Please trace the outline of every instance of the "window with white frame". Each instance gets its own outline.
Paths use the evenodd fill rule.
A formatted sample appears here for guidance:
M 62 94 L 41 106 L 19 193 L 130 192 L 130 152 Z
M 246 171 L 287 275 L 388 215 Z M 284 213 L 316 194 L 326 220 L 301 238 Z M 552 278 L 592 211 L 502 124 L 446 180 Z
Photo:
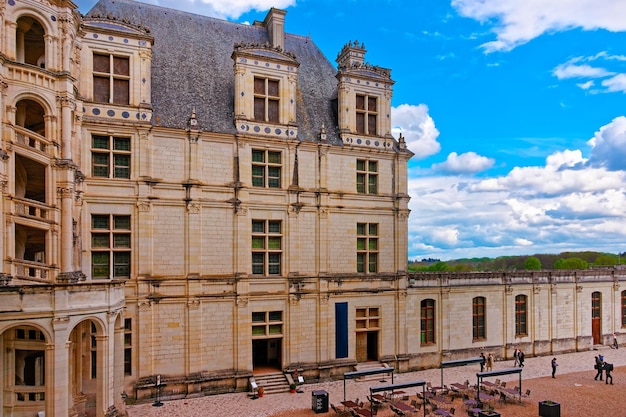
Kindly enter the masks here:
M 100 178 L 119 178 L 130 179 L 131 144 L 131 139 L 127 137 L 123 137 L 103 135 L 94 135 L 92 137 L 92 176 Z

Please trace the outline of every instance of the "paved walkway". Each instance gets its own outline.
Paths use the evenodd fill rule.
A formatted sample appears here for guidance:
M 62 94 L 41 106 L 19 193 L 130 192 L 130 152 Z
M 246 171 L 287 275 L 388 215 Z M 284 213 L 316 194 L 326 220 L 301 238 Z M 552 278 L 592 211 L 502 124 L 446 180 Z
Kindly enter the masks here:
M 152 417 L 163 416 L 190 417 L 237 416 L 266 417 L 280 411 L 295 409 L 311 409 L 312 390 L 326 390 L 329 394 L 329 401 L 335 405 L 344 399 L 344 380 L 329 382 L 300 385 L 303 393 L 295 394 L 287 393 L 266 395 L 255 400 L 250 399 L 247 393 L 223 394 L 183 400 L 164 401 L 162 407 L 153 407 L 152 403 L 128 406 L 127 410 L 129 417 Z M 557 374 L 576 372 L 587 370 L 594 375 L 594 357 L 599 353 L 603 354 L 606 361 L 617 366 L 626 366 L 626 346 L 618 350 L 602 347 L 599 351 L 593 350 L 583 352 L 555 355 L 559 364 Z M 527 357 L 522 375 L 523 379 L 529 379 L 548 376 L 551 374 L 551 360 L 553 356 L 543 356 L 541 357 Z M 479 364 L 444 369 L 444 384 L 467 381 L 475 383 Z M 394 383 L 401 383 L 422 380 L 430 382 L 434 385 L 441 385 L 441 368 L 394 375 Z M 359 382 L 352 380 L 345 380 L 346 398 L 366 400 L 370 386 L 384 385 L 392 383 L 389 376 L 386 383 L 375 381 Z M 513 367 L 513 360 L 495 362 L 493 371 Z M 520 377 L 516 374 L 500 376 L 501 381 L 518 381 Z

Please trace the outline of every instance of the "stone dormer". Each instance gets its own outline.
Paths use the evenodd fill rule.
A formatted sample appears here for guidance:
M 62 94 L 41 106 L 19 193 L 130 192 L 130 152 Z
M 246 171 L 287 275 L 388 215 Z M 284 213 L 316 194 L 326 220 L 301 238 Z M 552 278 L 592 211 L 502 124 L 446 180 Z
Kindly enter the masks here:
M 338 124 L 342 142 L 347 145 L 372 147 L 378 149 L 393 149 L 394 142 L 391 132 L 391 125 L 390 114 L 393 82 L 390 77 L 391 70 L 365 63 L 366 48 L 356 40 L 346 44 L 337 56 L 338 70 L 336 77 L 338 81 Z

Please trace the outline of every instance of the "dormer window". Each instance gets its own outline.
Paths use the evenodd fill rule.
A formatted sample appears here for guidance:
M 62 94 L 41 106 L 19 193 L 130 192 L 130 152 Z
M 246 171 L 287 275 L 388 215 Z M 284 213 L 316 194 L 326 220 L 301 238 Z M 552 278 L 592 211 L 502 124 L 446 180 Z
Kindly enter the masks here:
M 129 105 L 130 83 L 130 61 L 128 57 L 123 57 L 106 54 L 93 54 L 93 93 L 95 102 L 125 105 Z
M 254 79 L 254 120 L 262 122 L 279 123 L 279 106 L 280 102 L 279 91 L 279 81 L 266 78 L 256 77 Z
M 356 95 L 356 129 L 357 133 L 367 135 L 376 135 L 377 115 L 377 97 L 364 95 Z

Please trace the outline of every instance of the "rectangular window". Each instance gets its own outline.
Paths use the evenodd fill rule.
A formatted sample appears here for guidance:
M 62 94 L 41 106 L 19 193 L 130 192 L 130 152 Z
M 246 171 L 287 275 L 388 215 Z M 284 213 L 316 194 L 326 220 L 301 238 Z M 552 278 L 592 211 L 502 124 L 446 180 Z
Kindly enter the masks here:
M 125 105 L 129 105 L 130 77 L 130 62 L 129 58 L 116 56 L 108 54 L 93 54 L 93 94 L 95 102 Z
M 280 103 L 279 90 L 279 81 L 266 78 L 254 77 L 254 120 L 264 122 L 279 123 L 279 107 Z
M 357 160 L 356 173 L 357 192 L 361 194 L 377 194 L 377 190 L 378 170 L 377 161 Z
M 420 339 L 422 344 L 431 344 L 435 343 L 435 300 L 431 299 L 425 299 L 427 300 L 422 300 L 421 305 L 420 315 L 421 329 Z
M 375 330 L 379 330 L 381 326 L 380 319 L 380 311 L 378 307 L 371 307 L 367 308 L 356 308 L 356 330 L 368 330 L 366 331 Z
M 256 187 L 275 188 L 281 188 L 281 172 L 282 168 L 281 159 L 281 152 L 262 150 L 252 150 L 252 185 Z
M 252 312 L 252 336 L 257 339 L 270 338 L 282 336 L 283 320 L 282 311 L 271 311 L 267 312 Z
M 524 295 L 517 295 L 515 299 L 515 336 L 527 336 L 527 297 Z
M 131 238 L 131 231 L 130 216 L 120 215 L 92 215 L 91 233 L 92 267 L 92 278 L 97 279 L 126 278 L 130 278 Z
M 485 339 L 486 335 L 485 330 L 485 297 L 475 297 L 473 300 L 473 339 L 478 340 Z
M 281 275 L 282 244 L 282 226 L 281 221 L 273 220 L 252 220 L 252 273 L 260 275 Z
M 132 375 L 132 319 L 126 318 L 124 321 L 124 375 Z
M 378 224 L 374 223 L 357 223 L 357 272 L 362 273 L 377 273 L 378 242 Z
M 356 95 L 356 130 L 358 134 L 376 135 L 377 131 L 376 127 L 377 121 L 377 97 L 373 97 L 364 95 Z
M 122 137 L 98 135 L 92 135 L 92 176 L 104 178 L 119 178 L 130 179 L 130 161 L 131 153 L 130 138 L 126 137 Z

